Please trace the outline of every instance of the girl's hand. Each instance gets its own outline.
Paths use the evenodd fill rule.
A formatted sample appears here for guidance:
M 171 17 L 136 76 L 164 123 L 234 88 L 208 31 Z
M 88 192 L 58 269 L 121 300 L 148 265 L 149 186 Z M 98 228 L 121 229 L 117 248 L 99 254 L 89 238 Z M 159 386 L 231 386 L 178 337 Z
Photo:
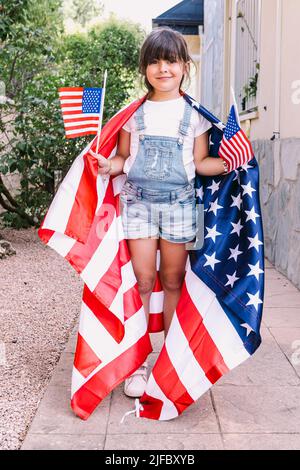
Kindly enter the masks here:
M 110 169 L 111 165 L 110 161 L 106 158 L 100 154 L 96 154 L 95 152 L 90 149 L 89 152 L 90 154 L 98 160 L 98 173 L 104 175 L 108 173 Z

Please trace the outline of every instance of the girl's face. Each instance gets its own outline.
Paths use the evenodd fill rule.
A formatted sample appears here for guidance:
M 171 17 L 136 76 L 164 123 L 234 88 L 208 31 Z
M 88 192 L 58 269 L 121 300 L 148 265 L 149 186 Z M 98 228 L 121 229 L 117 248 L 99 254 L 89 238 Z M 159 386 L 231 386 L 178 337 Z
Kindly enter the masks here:
M 179 90 L 180 83 L 183 75 L 186 69 L 186 65 L 182 62 L 176 61 L 171 61 L 160 59 L 154 59 L 153 62 L 148 65 L 146 69 L 146 76 L 149 82 L 155 90 L 159 91 L 168 92 L 176 90 Z

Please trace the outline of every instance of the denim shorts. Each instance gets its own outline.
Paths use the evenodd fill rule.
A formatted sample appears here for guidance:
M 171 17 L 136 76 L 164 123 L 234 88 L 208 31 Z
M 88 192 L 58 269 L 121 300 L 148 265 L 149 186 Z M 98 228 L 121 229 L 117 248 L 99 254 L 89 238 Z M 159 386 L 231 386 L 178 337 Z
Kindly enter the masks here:
M 175 243 L 186 243 L 195 240 L 197 228 L 197 217 L 195 189 L 193 184 L 188 184 L 177 189 L 169 191 L 146 190 L 134 185 L 131 181 L 126 181 L 121 191 L 120 196 L 122 220 L 125 239 L 152 238 L 162 238 Z

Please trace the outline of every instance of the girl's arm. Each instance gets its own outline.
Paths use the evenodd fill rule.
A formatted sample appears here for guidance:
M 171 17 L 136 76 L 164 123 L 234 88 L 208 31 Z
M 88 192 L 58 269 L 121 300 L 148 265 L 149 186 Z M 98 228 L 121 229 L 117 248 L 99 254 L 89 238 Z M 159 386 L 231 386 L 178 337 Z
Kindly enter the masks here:
M 111 168 L 109 172 L 110 175 L 118 175 L 123 173 L 123 167 L 126 159 L 130 154 L 130 140 L 131 134 L 123 129 L 121 128 L 119 132 L 119 138 L 117 146 L 116 155 L 111 158 Z
M 208 141 L 208 131 L 194 138 L 194 147 L 193 152 L 196 171 L 199 175 L 211 176 L 215 175 L 226 174 L 224 170 L 224 166 L 223 159 L 219 157 L 210 157 L 208 154 L 209 150 Z
M 123 129 L 120 129 L 119 133 L 119 137 L 116 154 L 112 157 L 108 159 L 101 155 L 102 154 L 97 154 L 91 150 L 89 151 L 94 157 L 98 159 L 98 165 L 99 167 L 98 172 L 103 175 L 107 174 L 115 176 L 123 173 L 123 167 L 126 159 L 130 154 L 130 138 L 131 134 Z

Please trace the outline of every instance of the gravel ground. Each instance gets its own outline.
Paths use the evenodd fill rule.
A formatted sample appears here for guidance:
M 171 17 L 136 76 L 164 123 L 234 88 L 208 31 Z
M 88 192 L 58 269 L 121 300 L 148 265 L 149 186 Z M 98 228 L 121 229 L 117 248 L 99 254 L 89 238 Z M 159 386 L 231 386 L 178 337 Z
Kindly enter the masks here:
M 1 376 L 0 391 L 0 449 L 19 449 L 58 361 L 79 316 L 83 283 L 72 267 L 59 255 L 40 241 L 36 229 L 17 230 L 2 228 L 0 233 L 13 244 L 18 254 L 0 260 L 0 319 L 1 323 L 0 334 L 0 372 Z

